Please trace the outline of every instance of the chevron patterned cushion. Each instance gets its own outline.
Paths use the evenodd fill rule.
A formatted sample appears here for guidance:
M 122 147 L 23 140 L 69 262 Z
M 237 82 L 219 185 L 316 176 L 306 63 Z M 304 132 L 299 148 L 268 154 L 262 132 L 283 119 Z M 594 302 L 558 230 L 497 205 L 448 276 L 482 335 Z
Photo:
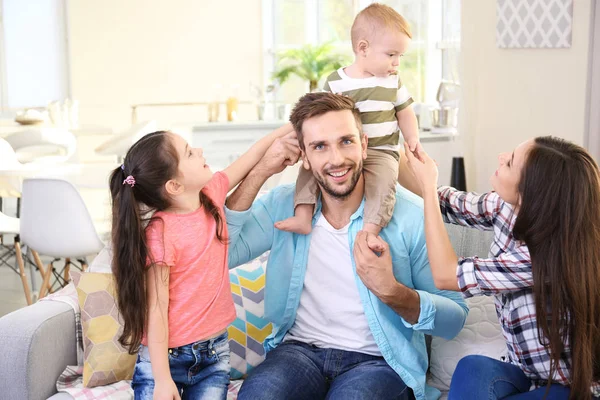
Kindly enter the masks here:
M 231 288 L 237 314 L 237 318 L 228 328 L 231 357 L 231 379 L 241 379 L 254 367 L 261 363 L 265 357 L 263 342 L 272 330 L 271 324 L 264 319 L 264 301 L 265 271 L 268 252 L 248 263 L 231 270 L 230 274 Z

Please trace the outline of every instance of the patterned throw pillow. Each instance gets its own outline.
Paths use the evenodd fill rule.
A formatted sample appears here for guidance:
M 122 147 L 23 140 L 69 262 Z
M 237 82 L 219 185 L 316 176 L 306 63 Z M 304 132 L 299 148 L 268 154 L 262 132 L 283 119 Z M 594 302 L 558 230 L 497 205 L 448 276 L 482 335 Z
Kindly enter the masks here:
M 228 328 L 229 340 L 231 355 L 231 379 L 241 379 L 254 367 L 261 363 L 265 357 L 263 345 L 264 340 L 272 332 L 272 325 L 264 319 L 264 305 L 265 269 L 268 252 L 254 260 L 231 270 L 230 277 L 232 294 L 236 308 L 237 318 Z
M 136 355 L 131 355 L 120 345 L 118 341 L 123 329 L 116 304 L 114 283 L 112 274 L 72 271 L 71 274 L 77 291 L 81 314 L 83 333 L 84 356 L 83 383 L 85 387 L 92 387 L 110 384 L 122 380 L 128 380 L 132 378 L 133 371 L 136 360 Z

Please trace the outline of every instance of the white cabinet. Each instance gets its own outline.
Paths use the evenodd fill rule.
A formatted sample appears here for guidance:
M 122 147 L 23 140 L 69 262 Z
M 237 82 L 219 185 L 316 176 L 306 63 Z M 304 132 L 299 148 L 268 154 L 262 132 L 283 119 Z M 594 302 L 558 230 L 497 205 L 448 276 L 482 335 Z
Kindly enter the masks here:
M 255 142 L 265 135 L 277 128 L 285 124 L 285 121 L 258 121 L 254 122 L 225 122 L 207 123 L 196 125 L 192 128 L 191 142 L 194 147 L 201 147 L 209 164 L 214 169 L 220 169 L 229 165 L 242 154 Z

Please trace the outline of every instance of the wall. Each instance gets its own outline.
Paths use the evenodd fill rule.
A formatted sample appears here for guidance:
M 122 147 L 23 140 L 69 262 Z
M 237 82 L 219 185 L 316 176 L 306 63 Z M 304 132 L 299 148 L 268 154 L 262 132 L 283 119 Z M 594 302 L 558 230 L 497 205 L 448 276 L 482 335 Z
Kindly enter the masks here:
M 586 146 L 596 160 L 600 162 L 600 5 L 596 4 L 592 6 L 592 15 L 591 17 L 593 29 L 592 39 L 590 43 L 590 59 L 588 87 L 588 99 L 589 103 L 587 112 L 588 116 L 587 137 Z
M 83 1 L 72 0 L 68 2 L 69 40 L 72 96 L 80 101 L 80 122 L 84 124 L 101 125 L 123 129 L 130 125 L 132 103 L 213 101 L 219 95 L 223 101 L 234 91 L 233 86 L 238 85 L 237 94 L 244 100 L 250 100 L 249 83 L 262 84 L 261 0 L 174 0 L 170 1 L 148 0 L 121 0 Z M 202 107 L 185 108 L 140 109 L 139 120 L 156 118 L 162 123 L 207 120 L 206 109 Z M 255 110 L 245 105 L 242 117 L 256 119 Z
M 556 135 L 583 145 L 584 139 L 590 33 L 590 13 L 593 0 L 577 0 L 574 5 L 572 47 L 568 49 L 498 49 L 495 42 L 496 0 L 462 0 L 461 57 L 462 105 L 460 119 L 461 140 L 465 154 L 468 172 L 467 179 L 469 190 L 485 191 L 490 189 L 489 178 L 497 166 L 497 154 L 501 151 L 510 151 L 523 140 L 542 135 Z

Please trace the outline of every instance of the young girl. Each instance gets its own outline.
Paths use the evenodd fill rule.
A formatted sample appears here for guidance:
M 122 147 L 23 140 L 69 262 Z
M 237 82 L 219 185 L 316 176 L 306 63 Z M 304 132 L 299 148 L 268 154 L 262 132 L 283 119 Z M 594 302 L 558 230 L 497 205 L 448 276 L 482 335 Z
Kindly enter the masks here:
M 132 383 L 136 399 L 225 399 L 229 382 L 229 351 L 226 328 L 235 318 L 235 310 L 231 294 L 227 263 L 227 234 L 223 211 L 226 195 L 260 159 L 275 139 L 288 135 L 285 140 L 294 142 L 292 126 L 288 124 L 276 130 L 256 143 L 250 150 L 222 172 L 212 174 L 200 148 L 192 148 L 181 136 L 165 131 L 154 132 L 143 137 L 130 148 L 122 165 L 113 171 L 110 179 L 113 213 L 112 245 L 113 249 L 112 267 L 117 286 L 118 306 L 124 321 L 124 330 L 119 342 L 138 356 Z M 145 217 L 154 211 L 152 218 Z
M 583 148 L 563 140 L 551 137 L 539 137 L 521 144 L 510 154 L 499 155 L 499 166 L 491 180 L 494 191 L 486 194 L 464 193 L 448 187 L 436 188 L 437 170 L 435 163 L 424 152 L 418 161 L 408 149 L 405 153 L 421 187 L 425 205 L 426 242 L 433 276 L 438 288 L 463 292 L 464 297 L 483 295 L 494 296 L 501 327 L 507 343 L 508 361 L 504 362 L 479 355 L 467 356 L 459 362 L 451 382 L 449 399 L 591 399 L 592 395 L 600 396 L 600 207 L 600 176 L 597 164 Z M 488 259 L 474 257 L 458 258 L 452 248 L 441 217 L 447 222 L 495 232 Z

